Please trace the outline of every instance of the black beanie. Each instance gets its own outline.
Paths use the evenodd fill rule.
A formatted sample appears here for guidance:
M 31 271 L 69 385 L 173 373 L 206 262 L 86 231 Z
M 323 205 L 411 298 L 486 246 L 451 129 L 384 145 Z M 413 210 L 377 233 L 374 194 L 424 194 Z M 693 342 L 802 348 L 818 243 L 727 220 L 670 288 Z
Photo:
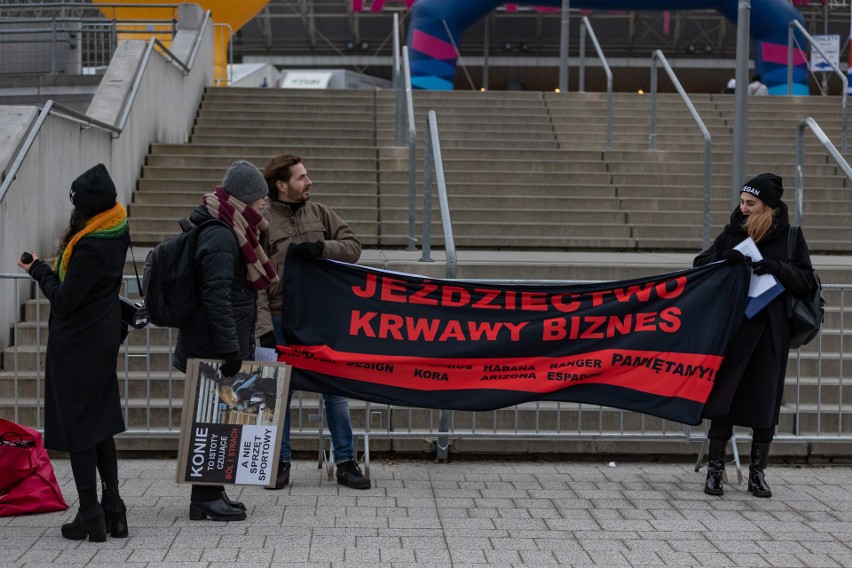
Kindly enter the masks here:
M 85 215 L 92 216 L 112 208 L 116 202 L 117 195 L 115 186 L 104 164 L 98 164 L 82 174 L 72 182 L 69 196 L 73 205 Z
M 772 209 L 779 207 L 783 193 L 782 177 L 771 173 L 763 173 L 751 179 L 742 187 L 741 192 L 750 193 L 759 199 Z

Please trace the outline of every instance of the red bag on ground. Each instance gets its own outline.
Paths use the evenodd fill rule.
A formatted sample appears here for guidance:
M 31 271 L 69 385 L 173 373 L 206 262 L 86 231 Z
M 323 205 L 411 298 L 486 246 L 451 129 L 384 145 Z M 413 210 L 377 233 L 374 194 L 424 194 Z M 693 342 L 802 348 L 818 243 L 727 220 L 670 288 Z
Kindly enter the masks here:
M 59 511 L 69 509 L 62 495 L 40 433 L 34 430 L 4 419 L 0 418 L 0 517 Z

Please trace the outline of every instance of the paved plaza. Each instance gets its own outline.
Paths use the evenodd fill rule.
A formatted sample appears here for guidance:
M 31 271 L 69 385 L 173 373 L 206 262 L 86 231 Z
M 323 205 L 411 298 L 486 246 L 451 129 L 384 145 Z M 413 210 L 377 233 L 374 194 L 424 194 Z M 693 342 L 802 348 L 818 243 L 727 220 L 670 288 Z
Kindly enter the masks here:
M 175 484 L 175 460 L 121 460 L 119 465 L 131 536 L 99 544 L 61 539 L 58 526 L 71 520 L 78 505 L 68 460 L 54 460 L 55 469 L 70 508 L 67 512 L 0 519 L 0 567 L 81 566 L 184 567 L 396 567 L 625 566 L 852 567 L 852 468 L 841 466 L 772 466 L 766 475 L 775 495 L 770 499 L 753 498 L 744 485 L 728 485 L 722 498 L 702 494 L 704 471 L 694 473 L 692 464 L 455 461 L 448 463 L 383 460 L 371 461 L 372 490 L 356 491 L 327 480 L 310 460 L 294 461 L 293 484 L 278 492 L 255 487 L 235 487 L 228 494 L 247 503 L 248 521 L 227 523 L 188 520 L 189 486 Z M 735 482 L 735 469 L 729 464 L 728 477 Z

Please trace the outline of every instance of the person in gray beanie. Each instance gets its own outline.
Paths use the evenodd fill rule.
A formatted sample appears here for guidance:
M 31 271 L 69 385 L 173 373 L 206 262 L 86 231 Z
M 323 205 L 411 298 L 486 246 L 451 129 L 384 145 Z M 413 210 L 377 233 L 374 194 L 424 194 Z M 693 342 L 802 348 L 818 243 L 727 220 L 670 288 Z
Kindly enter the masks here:
M 814 290 L 817 285 L 806 241 L 799 228 L 790 226 L 787 206 L 781 199 L 783 192 L 782 178 L 772 173 L 763 173 L 748 180 L 741 188 L 740 205 L 732 213 L 729 223 L 715 240 L 712 246 L 694 259 L 694 266 L 700 266 L 722 260 L 729 265 L 750 263 L 755 275 L 772 274 L 786 290 L 751 318 L 743 317 L 742 322 L 725 356 L 704 409 L 704 418 L 710 418 L 708 464 L 704 493 L 711 495 L 722 495 L 726 448 L 736 425 L 752 428 L 752 443 L 748 482 L 748 491 L 757 497 L 772 497 L 764 475 L 769 448 L 778 422 L 790 344 L 790 321 L 787 308 L 791 296 L 804 297 Z M 752 238 L 762 256 L 761 260 L 753 262 L 734 247 L 748 237 Z M 788 259 L 788 238 L 791 230 L 797 231 L 795 251 Z
M 221 186 L 228 194 L 246 204 L 250 205 L 265 198 L 267 191 L 267 186 L 264 177 L 257 167 L 245 160 L 240 160 L 235 162 L 229 167 L 224 176 Z
M 261 213 L 267 190 L 266 182 L 259 170 L 248 161 L 241 160 L 233 163 L 226 172 L 220 186 L 202 197 L 202 204 L 195 208 L 188 219 L 196 228 L 211 220 L 219 220 L 200 227 L 195 253 L 195 266 L 199 267 L 195 290 L 201 297 L 200 307 L 190 323 L 179 329 L 173 360 L 177 369 L 186 373 L 187 359 L 192 358 L 225 360 L 218 366 L 221 377 L 233 377 L 241 368 L 243 360 L 253 359 L 258 291 L 278 281 L 276 271 L 260 244 L 260 231 L 269 226 Z M 238 521 L 246 519 L 245 506 L 229 499 L 222 486 L 192 485 L 190 520 Z

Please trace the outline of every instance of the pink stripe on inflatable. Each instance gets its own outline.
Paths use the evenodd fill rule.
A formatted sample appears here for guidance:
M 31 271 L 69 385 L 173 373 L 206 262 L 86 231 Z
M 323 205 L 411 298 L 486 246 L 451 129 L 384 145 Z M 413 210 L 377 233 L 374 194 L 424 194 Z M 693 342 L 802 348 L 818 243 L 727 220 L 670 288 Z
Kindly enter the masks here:
M 435 59 L 448 60 L 456 58 L 456 53 L 451 43 L 446 42 L 419 30 L 414 29 L 412 37 L 412 48 Z
M 762 42 L 762 57 L 765 62 L 773 63 L 783 65 L 787 65 L 788 59 L 788 49 L 786 45 L 777 44 L 766 42 Z M 797 66 L 805 64 L 807 61 L 805 53 L 794 47 L 793 54 L 793 65 Z

